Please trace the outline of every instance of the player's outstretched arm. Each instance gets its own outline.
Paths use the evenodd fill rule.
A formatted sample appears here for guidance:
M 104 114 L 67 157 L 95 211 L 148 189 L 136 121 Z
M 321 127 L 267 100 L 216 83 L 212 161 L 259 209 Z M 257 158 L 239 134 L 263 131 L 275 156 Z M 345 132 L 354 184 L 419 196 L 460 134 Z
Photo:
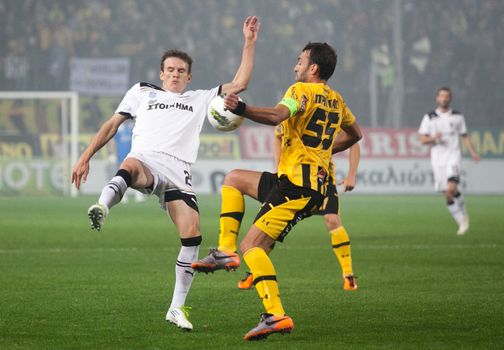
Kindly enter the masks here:
M 235 113 L 258 123 L 269 125 L 278 125 L 284 120 L 290 117 L 290 110 L 286 106 L 279 104 L 274 107 L 258 107 L 247 105 L 239 100 L 238 96 L 233 93 L 224 96 L 224 106 Z
M 231 82 L 222 85 L 222 93 L 238 93 L 247 89 L 253 71 L 254 61 L 255 43 L 256 43 L 260 27 L 260 23 L 256 16 L 250 16 L 246 18 L 243 27 L 244 43 L 241 63 L 234 78 Z
M 462 138 L 463 142 L 471 156 L 474 161 L 478 162 L 481 158 L 479 154 L 475 151 L 470 139 L 468 135 L 466 134 L 462 136 Z
M 345 189 L 344 188 L 344 192 L 351 191 L 355 188 L 356 184 L 356 179 L 359 161 L 360 161 L 360 147 L 359 143 L 356 143 L 350 147 L 349 152 L 349 171 L 347 175 L 338 185 L 344 185 Z
M 119 114 L 115 114 L 103 124 L 86 149 L 81 155 L 79 159 L 72 169 L 72 184 L 73 182 L 78 190 L 82 182 L 86 182 L 89 171 L 89 161 L 93 155 L 105 145 L 116 133 L 118 128 L 127 118 Z
M 362 134 L 359 126 L 356 122 L 350 125 L 341 125 L 342 130 L 343 128 L 344 133 L 342 132 L 338 133 L 335 138 L 332 151 L 333 155 L 335 153 L 341 152 L 349 148 L 356 143 L 362 138 Z

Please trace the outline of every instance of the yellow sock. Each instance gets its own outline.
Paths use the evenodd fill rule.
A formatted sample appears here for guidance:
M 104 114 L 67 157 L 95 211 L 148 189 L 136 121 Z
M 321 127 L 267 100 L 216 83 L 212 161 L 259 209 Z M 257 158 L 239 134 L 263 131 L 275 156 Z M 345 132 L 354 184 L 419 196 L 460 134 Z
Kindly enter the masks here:
M 285 313 L 280 298 L 278 285 L 276 279 L 276 273 L 272 263 L 265 251 L 261 248 L 256 247 L 249 250 L 243 255 L 243 257 L 254 277 L 254 283 L 257 291 L 262 301 L 267 313 L 275 315 L 285 315 Z
M 234 187 L 223 185 L 221 190 L 222 192 L 222 200 L 220 220 L 219 246 L 218 249 L 225 251 L 235 252 L 237 249 L 236 243 L 244 211 L 244 198 L 242 193 Z
M 337 256 L 339 262 L 344 276 L 349 275 L 353 275 L 352 263 L 350 243 L 350 240 L 347 232 L 343 226 L 338 228 L 330 231 L 331 235 L 331 240 L 334 254 Z

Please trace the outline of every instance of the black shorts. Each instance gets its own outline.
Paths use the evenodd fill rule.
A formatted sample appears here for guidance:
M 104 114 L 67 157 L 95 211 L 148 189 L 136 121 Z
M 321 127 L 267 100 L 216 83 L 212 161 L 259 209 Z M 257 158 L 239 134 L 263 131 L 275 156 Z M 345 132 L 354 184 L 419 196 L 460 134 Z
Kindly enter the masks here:
M 313 214 L 318 215 L 335 214 L 339 215 L 339 197 L 335 183 L 331 176 L 329 179 L 329 185 L 327 186 L 326 197 L 324 198 L 324 202 L 320 209 Z M 267 172 L 263 172 L 261 176 L 258 188 L 258 201 L 263 203 L 271 188 L 277 185 L 279 180 L 277 174 Z
M 183 200 L 189 207 L 193 209 L 197 212 L 199 213 L 199 211 L 197 199 L 195 195 L 190 193 L 188 193 L 178 190 L 169 190 L 171 191 L 166 191 L 164 194 L 164 202 L 168 202 L 176 200 Z
M 311 189 L 296 186 L 290 182 L 286 176 L 279 177 L 275 174 L 264 172 L 261 177 L 258 187 L 258 199 L 262 204 L 261 208 L 254 221 L 254 225 L 260 229 L 273 239 L 281 242 L 296 223 L 314 214 L 323 203 L 325 197 L 318 192 Z
M 317 215 L 335 214 L 339 215 L 339 197 L 335 183 L 332 177 L 329 178 L 329 183 L 327 187 L 326 196 L 324 200 L 324 204 L 321 208 L 316 214 Z

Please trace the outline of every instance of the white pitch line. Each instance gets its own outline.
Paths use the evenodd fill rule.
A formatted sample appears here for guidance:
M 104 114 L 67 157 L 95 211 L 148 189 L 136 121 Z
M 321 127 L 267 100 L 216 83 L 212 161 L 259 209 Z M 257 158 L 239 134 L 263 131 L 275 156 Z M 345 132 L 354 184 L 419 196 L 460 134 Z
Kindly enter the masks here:
M 14 254 L 37 253 L 46 253 L 51 254 L 70 253 L 81 252 L 90 253 L 113 252 L 128 252 L 161 250 L 164 251 L 174 251 L 179 249 L 179 247 L 152 248 L 122 247 L 114 248 L 57 248 L 15 249 L 0 249 L 0 254 Z M 443 249 L 495 249 L 502 248 L 502 246 L 494 243 L 492 244 L 462 245 L 463 244 L 443 245 L 363 245 L 355 244 L 352 249 L 359 250 L 420 250 Z M 304 246 L 300 248 L 296 246 L 283 245 L 281 249 L 317 250 L 321 250 L 321 246 Z

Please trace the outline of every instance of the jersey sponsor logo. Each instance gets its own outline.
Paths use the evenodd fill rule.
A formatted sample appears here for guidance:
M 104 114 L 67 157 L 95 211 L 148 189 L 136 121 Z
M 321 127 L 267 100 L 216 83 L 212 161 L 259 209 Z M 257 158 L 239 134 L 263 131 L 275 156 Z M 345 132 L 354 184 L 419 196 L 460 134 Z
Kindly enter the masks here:
M 180 102 L 168 104 L 156 102 L 152 104 L 148 104 L 148 109 L 146 110 L 168 109 L 177 109 L 185 111 L 193 112 L 193 107 L 190 105 L 179 103 Z

